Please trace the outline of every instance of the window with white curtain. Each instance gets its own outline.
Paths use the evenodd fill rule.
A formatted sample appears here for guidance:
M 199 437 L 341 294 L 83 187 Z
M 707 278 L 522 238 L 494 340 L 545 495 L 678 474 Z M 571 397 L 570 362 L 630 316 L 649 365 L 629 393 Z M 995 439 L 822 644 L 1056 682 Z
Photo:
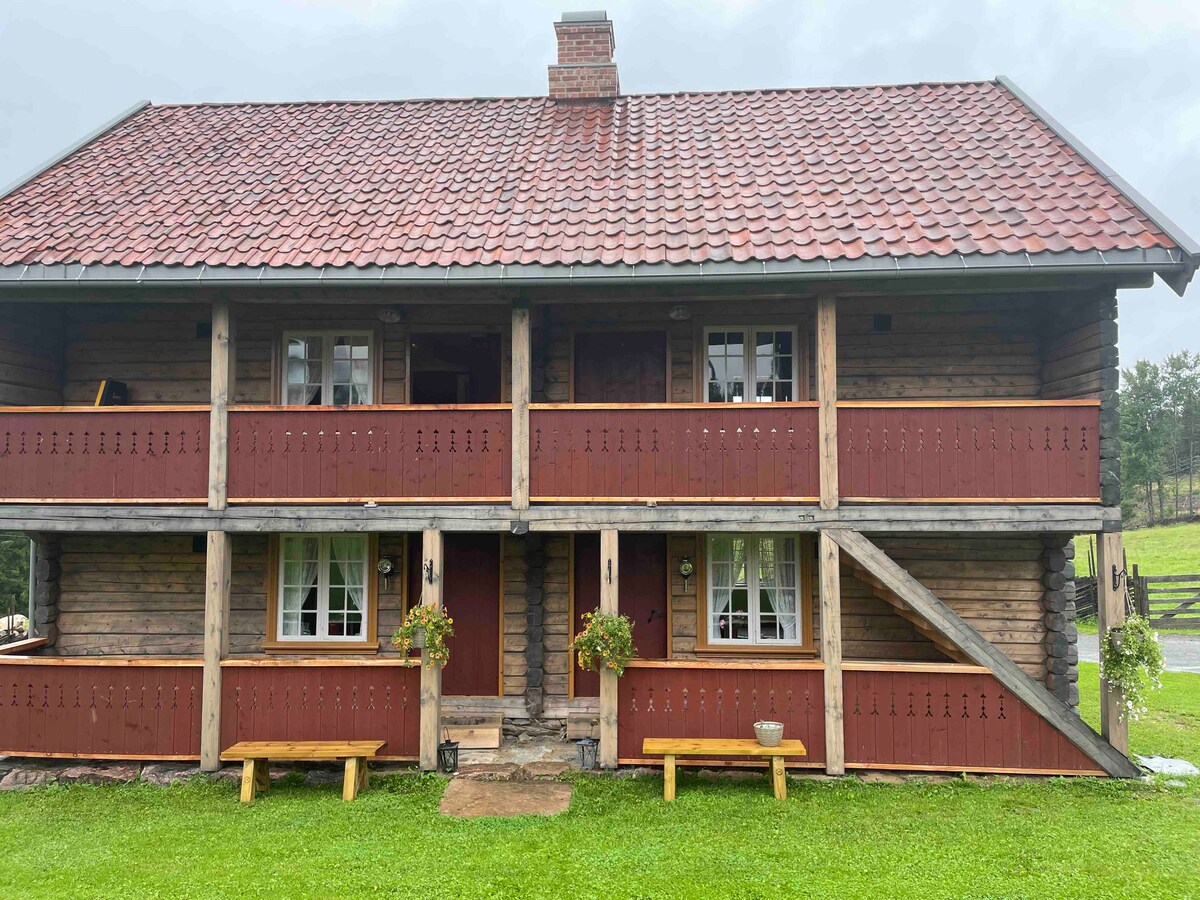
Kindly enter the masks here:
M 368 537 L 364 535 L 286 535 L 281 538 L 278 616 L 278 636 L 280 640 L 366 641 L 368 590 Z
M 707 402 L 790 402 L 798 399 L 797 378 L 797 329 L 789 327 L 757 326 L 714 326 L 705 329 L 705 397 Z
M 799 538 L 795 535 L 761 534 L 718 534 L 707 537 L 707 615 L 708 643 L 714 645 L 779 645 L 802 644 L 804 636 L 801 616 Z
M 372 336 L 370 332 L 347 333 L 330 331 L 284 333 L 284 404 L 289 405 L 351 405 L 372 403 Z

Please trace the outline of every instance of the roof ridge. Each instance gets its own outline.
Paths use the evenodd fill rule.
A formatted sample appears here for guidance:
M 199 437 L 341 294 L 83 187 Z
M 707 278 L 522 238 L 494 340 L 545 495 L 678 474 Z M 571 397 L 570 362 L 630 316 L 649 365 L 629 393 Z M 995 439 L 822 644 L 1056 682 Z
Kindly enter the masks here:
M 422 104 L 431 103 L 479 103 L 538 100 L 555 103 L 547 95 L 496 95 L 491 96 L 384 98 L 369 99 L 365 98 L 276 100 L 209 101 L 152 103 L 149 108 L 160 109 L 212 107 L 216 108 L 241 107 L 376 105 Z M 956 80 L 802 86 L 785 86 L 707 90 L 685 90 L 624 93 L 615 96 L 614 100 L 658 97 L 689 97 L 733 95 L 836 92 L 921 87 L 949 87 L 994 85 L 999 83 L 994 79 Z

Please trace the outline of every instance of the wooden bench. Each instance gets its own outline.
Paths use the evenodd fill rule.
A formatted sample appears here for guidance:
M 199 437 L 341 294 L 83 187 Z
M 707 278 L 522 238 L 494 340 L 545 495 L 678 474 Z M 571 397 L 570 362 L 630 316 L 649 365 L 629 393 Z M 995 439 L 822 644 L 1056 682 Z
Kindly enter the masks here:
M 778 747 L 765 747 L 752 739 L 701 739 L 645 738 L 642 751 L 646 755 L 664 755 L 664 801 L 671 801 L 675 798 L 676 756 L 698 756 L 708 758 L 741 756 L 770 757 L 770 775 L 775 796 L 779 800 L 786 799 L 785 756 L 806 756 L 807 750 L 801 740 L 783 740 Z
M 257 792 L 265 792 L 269 786 L 268 760 L 327 760 L 346 759 L 343 789 L 343 801 L 352 801 L 368 782 L 367 760 L 376 755 L 386 742 L 382 741 L 242 741 L 221 752 L 221 760 L 243 760 L 240 800 L 244 803 L 251 803 Z

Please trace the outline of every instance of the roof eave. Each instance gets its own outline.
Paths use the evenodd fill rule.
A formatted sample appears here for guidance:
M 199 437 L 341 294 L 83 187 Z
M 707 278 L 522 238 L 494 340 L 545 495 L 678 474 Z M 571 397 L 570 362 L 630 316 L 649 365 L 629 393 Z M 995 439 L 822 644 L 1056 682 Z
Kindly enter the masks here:
M 931 256 L 878 257 L 832 260 L 717 261 L 678 264 L 664 263 L 624 265 L 515 265 L 331 267 L 301 266 L 289 267 L 41 264 L 0 266 L 0 289 L 39 286 L 204 286 L 208 287 L 397 286 L 475 285 L 520 287 L 553 284 L 677 283 L 724 282 L 817 282 L 849 279 L 871 281 L 915 278 L 1029 274 L 1115 276 L 1155 273 L 1180 292 L 1194 274 L 1196 260 L 1175 247 L 1111 251 L 1072 251 L 1036 254 L 1014 253 Z
M 1196 241 L 1123 178 L 1099 156 L 1006 76 L 998 75 L 995 80 L 1009 91 L 1049 128 L 1055 134 L 1083 158 L 1126 197 L 1152 222 L 1180 248 L 1188 263 L 1178 271 L 1168 274 L 1159 273 L 1164 282 L 1181 297 L 1200 263 L 1200 245 Z

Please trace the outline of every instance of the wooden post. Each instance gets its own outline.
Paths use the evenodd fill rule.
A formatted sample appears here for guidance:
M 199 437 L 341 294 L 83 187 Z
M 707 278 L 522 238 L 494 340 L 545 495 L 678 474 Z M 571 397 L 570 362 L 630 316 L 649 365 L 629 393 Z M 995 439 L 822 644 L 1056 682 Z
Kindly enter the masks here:
M 512 307 L 512 353 L 511 368 L 512 390 L 512 458 L 511 505 L 514 510 L 524 510 L 529 508 L 530 450 L 529 407 L 531 399 L 531 338 L 530 309 L 527 300 L 517 300 Z
M 214 300 L 212 311 L 210 407 L 210 433 L 208 507 L 214 510 L 224 510 L 227 505 L 228 438 L 228 407 L 234 392 L 234 363 L 235 349 L 231 308 L 227 299 Z
M 1122 579 L 1115 589 L 1113 583 L 1114 571 L 1119 574 L 1124 570 L 1124 558 L 1121 533 L 1102 533 L 1097 536 L 1097 605 L 1098 627 L 1101 643 L 1108 628 L 1122 626 L 1126 617 L 1125 592 L 1128 576 Z M 1125 702 L 1124 693 L 1111 687 L 1101 677 L 1101 734 L 1112 746 L 1123 754 L 1128 755 L 1128 720 L 1121 717 L 1120 712 Z
M 836 295 L 832 293 L 821 293 L 817 299 L 817 387 L 819 407 L 819 465 L 820 505 L 821 509 L 835 509 L 838 505 L 838 472 L 836 330 Z
M 598 752 L 600 766 L 605 769 L 615 769 L 617 765 L 618 683 L 617 674 L 607 668 L 600 671 L 600 742 Z M 603 613 L 616 615 L 619 609 L 619 532 L 612 529 L 601 530 L 601 579 L 599 609 Z
M 840 551 L 838 546 L 825 532 L 821 532 L 819 540 L 819 556 L 821 655 L 824 666 L 825 737 L 826 749 L 826 772 L 831 775 L 842 775 L 845 771 L 842 654 L 840 576 Z
M 207 535 L 205 612 L 204 619 L 203 671 L 201 733 L 201 768 L 205 771 L 217 771 L 220 767 L 221 661 L 229 655 L 229 622 L 231 571 L 231 536 L 225 531 L 209 531 Z
M 422 771 L 434 771 L 437 767 L 437 750 L 440 739 L 441 710 L 441 665 L 429 665 L 428 649 L 421 649 L 420 707 L 420 739 L 419 764 Z M 441 530 L 427 529 L 422 532 L 421 604 L 441 608 L 443 597 L 443 536 Z

